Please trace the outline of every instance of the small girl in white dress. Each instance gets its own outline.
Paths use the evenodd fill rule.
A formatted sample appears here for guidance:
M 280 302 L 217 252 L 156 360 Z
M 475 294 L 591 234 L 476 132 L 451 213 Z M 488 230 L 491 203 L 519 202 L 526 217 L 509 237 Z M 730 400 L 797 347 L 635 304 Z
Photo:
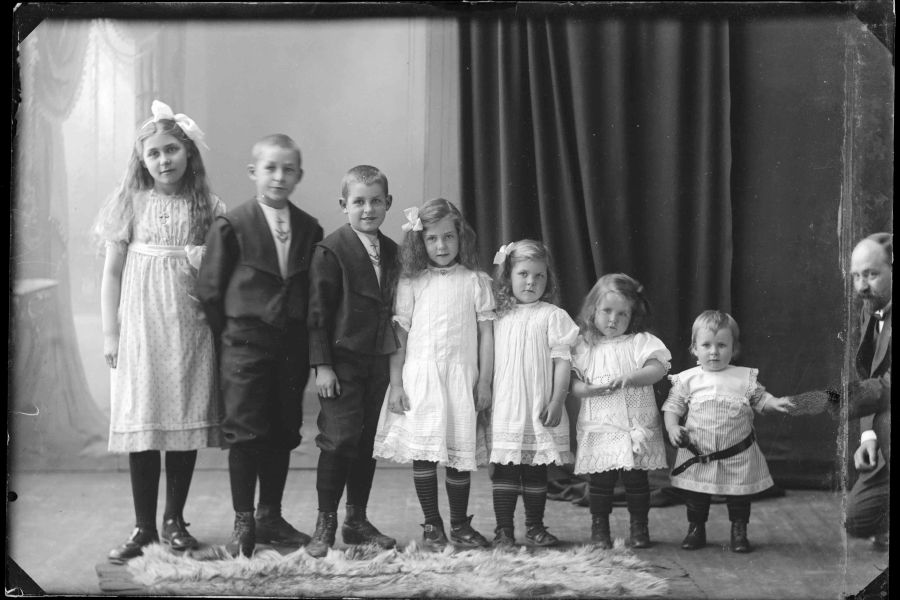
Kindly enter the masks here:
M 669 377 L 672 385 L 668 398 L 662 407 L 666 428 L 672 444 L 680 447 L 671 476 L 672 487 L 684 490 L 689 528 L 681 547 L 687 550 L 699 549 L 706 544 L 706 526 L 712 494 L 724 495 L 731 523 L 731 550 L 740 553 L 752 551 L 746 533 L 750 512 L 751 496 L 774 485 L 764 457 L 755 439 L 753 428 L 753 411 L 793 413 L 794 401 L 791 397 L 775 398 L 757 380 L 758 369 L 731 365 L 739 350 L 739 329 L 735 320 L 725 312 L 708 310 L 697 317 L 693 324 L 691 350 L 698 360 L 698 366 Z M 684 426 L 679 423 L 685 417 Z
M 494 331 L 495 349 L 490 461 L 493 465 L 493 501 L 497 525 L 493 545 L 499 547 L 510 547 L 515 543 L 513 518 L 518 495 L 521 489 L 526 516 L 526 539 L 536 546 L 553 546 L 559 543 L 558 538 L 547 531 L 543 523 L 547 486 L 547 465 L 571 463 L 575 459 L 570 449 L 569 423 L 564 406 L 569 384 L 571 361 L 570 348 L 578 336 L 578 327 L 565 311 L 556 305 L 558 290 L 548 249 L 541 242 L 523 240 L 503 246 L 493 260 L 496 265 L 494 284 L 498 317 Z
M 577 423 L 578 447 L 574 472 L 589 475 L 589 496 L 592 521 L 592 541 L 605 550 L 612 547 L 609 522 L 614 488 L 620 473 L 624 482 L 630 521 L 630 544 L 636 548 L 650 547 L 648 520 L 650 500 L 648 470 L 667 468 L 660 418 L 652 386 L 664 377 L 670 367 L 671 355 L 661 340 L 646 331 L 650 308 L 639 282 L 625 274 L 608 274 L 600 278 L 586 298 L 578 319 L 582 334 L 573 352 L 572 395 L 583 399 Z
M 390 359 L 390 387 L 378 423 L 373 456 L 401 463 L 413 463 L 414 486 L 425 517 L 423 544 L 428 549 L 442 549 L 448 543 L 438 505 L 437 464 L 446 466 L 446 486 L 451 516 L 450 541 L 464 547 L 488 546 L 489 542 L 471 526 L 472 515 L 467 517 L 471 472 L 488 461 L 485 434 L 476 435 L 478 413 L 491 405 L 494 303 L 489 276 L 477 270 L 475 234 L 454 205 L 442 198 L 405 211 L 408 221 L 403 227 L 406 233 L 399 253 L 402 270 L 395 297 L 395 328 L 401 347 Z

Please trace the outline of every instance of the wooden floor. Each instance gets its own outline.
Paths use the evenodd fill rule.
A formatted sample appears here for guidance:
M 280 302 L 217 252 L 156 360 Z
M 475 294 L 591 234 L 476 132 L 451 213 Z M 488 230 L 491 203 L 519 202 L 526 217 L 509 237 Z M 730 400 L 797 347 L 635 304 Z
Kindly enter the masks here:
M 841 495 L 825 491 L 788 490 L 787 495 L 754 503 L 748 535 L 756 550 L 743 556 L 728 551 L 729 525 L 724 505 L 713 505 L 708 526 L 708 548 L 692 552 L 682 551 L 679 546 L 686 530 L 684 506 L 651 509 L 650 528 L 655 547 L 634 552 L 648 561 L 656 559 L 676 562 L 691 576 L 701 599 L 835 599 L 855 595 L 888 566 L 888 554 L 872 551 L 866 540 L 845 539 L 840 526 Z M 8 504 L 7 526 L 8 554 L 47 594 L 99 594 L 95 565 L 104 561 L 107 551 L 125 539 L 133 526 L 133 512 L 128 474 L 112 471 L 66 473 L 11 472 L 8 489 L 16 499 Z M 378 469 L 369 511 L 370 519 L 381 529 L 403 543 L 421 536 L 421 512 L 416 499 L 410 469 L 384 466 Z M 186 512 L 192 534 L 209 544 L 224 544 L 229 537 L 232 522 L 227 471 L 207 469 L 196 472 Z M 290 472 L 284 505 L 286 517 L 301 530 L 311 533 L 316 517 L 315 470 L 295 468 Z M 548 501 L 546 524 L 557 536 L 570 543 L 587 543 L 590 535 L 589 509 L 564 502 Z M 490 482 L 484 469 L 474 474 L 469 512 L 476 514 L 472 525 L 489 536 L 494 524 Z M 613 536 L 627 536 L 627 510 L 617 507 L 613 513 Z M 517 514 L 517 538 L 523 541 L 521 502 Z M 443 512 L 448 514 L 442 490 Z

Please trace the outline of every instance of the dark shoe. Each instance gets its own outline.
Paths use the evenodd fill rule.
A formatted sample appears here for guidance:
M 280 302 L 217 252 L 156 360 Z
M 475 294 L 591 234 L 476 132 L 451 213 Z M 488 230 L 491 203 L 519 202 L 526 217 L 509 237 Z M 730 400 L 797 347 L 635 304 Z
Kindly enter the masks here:
M 255 546 L 255 524 L 254 513 L 251 511 L 235 513 L 234 529 L 230 543 L 226 543 L 226 549 L 232 557 L 236 557 L 240 554 L 248 558 L 252 556 Z
M 650 540 L 649 533 L 648 522 L 632 521 L 630 525 L 630 545 L 634 548 L 648 548 L 652 545 Z
M 451 526 L 450 539 L 453 543 L 460 546 L 472 548 L 477 547 L 487 547 L 491 545 L 485 537 L 473 528 L 471 526 L 471 521 L 474 515 L 469 515 L 464 522 Z
M 173 550 L 181 551 L 198 548 L 199 542 L 185 529 L 190 524 L 185 522 L 182 516 L 176 516 L 164 520 L 161 538 L 164 542 L 170 545 Z
M 342 537 L 345 544 L 373 544 L 385 549 L 393 548 L 396 544 L 395 539 L 383 534 L 367 519 L 365 507 L 358 507 L 348 504 L 346 507 L 346 514 L 344 523 L 342 527 Z
M 337 516 L 336 512 L 327 512 L 319 511 L 315 531 L 311 540 L 306 547 L 307 553 L 316 558 L 320 558 L 325 556 L 330 548 L 334 545 L 337 526 Z
M 731 528 L 731 538 L 730 543 L 732 551 L 738 553 L 746 553 L 752 551 L 752 548 L 747 538 L 747 521 L 733 521 Z
M 448 544 L 448 540 L 444 531 L 442 521 L 434 523 L 426 523 L 421 525 L 424 529 L 423 534 L 423 548 L 427 550 L 440 551 L 444 549 Z
M 492 547 L 501 549 L 508 548 L 514 548 L 516 544 L 515 542 L 514 529 L 505 527 L 499 527 L 495 529 L 495 536 L 492 542 Z
M 543 524 L 539 524 L 528 527 L 526 533 L 526 539 L 536 546 L 547 547 L 557 546 L 559 543 L 559 539 L 548 531 Z
M 159 543 L 159 537 L 156 529 L 148 529 L 137 527 L 134 530 L 128 540 L 118 547 L 111 550 L 108 554 L 109 561 L 114 563 L 119 564 L 143 554 L 143 548 L 152 543 Z
M 310 536 L 297 530 L 283 518 L 280 508 L 268 507 L 261 505 L 257 508 L 255 519 L 256 535 L 256 542 L 277 545 L 295 546 L 306 546 L 311 540 Z
M 689 522 L 689 527 L 688 532 L 682 543 L 681 548 L 687 550 L 694 550 L 702 548 L 706 545 L 706 538 L 705 523 L 701 523 Z
M 609 519 L 608 515 L 592 515 L 591 540 L 592 542 L 602 549 L 610 549 L 614 546 L 611 539 Z

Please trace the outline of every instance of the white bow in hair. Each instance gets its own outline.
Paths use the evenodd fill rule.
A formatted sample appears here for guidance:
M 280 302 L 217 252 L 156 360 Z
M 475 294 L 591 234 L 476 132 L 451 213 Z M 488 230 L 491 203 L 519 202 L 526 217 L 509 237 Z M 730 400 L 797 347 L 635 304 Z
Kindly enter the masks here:
M 493 260 L 493 264 L 498 265 L 504 264 L 508 256 L 515 250 L 516 246 L 516 242 L 511 242 L 511 243 L 501 246 L 495 255 Z
M 401 228 L 404 232 L 413 231 L 423 231 L 423 225 L 419 216 L 419 209 L 416 207 L 411 207 L 403 210 L 408 222 L 403 224 Z
M 167 119 L 175 121 L 188 137 L 197 145 L 209 150 L 209 148 L 204 141 L 205 134 L 189 116 L 180 113 L 176 115 L 168 105 L 158 100 L 153 100 L 151 107 L 151 112 L 153 117 L 144 123 L 144 126 L 152 122 L 157 122 L 163 119 Z

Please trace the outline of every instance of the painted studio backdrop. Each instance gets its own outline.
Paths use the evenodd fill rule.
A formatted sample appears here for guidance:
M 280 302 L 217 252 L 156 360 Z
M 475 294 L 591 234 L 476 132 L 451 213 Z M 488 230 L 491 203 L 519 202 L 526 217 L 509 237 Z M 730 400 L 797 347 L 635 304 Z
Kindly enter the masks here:
M 558 15 L 306 20 L 45 20 L 19 46 L 21 101 L 16 112 L 12 256 L 10 437 L 12 469 L 126 469 L 127 458 L 106 454 L 109 375 L 103 359 L 98 297 L 102 258 L 87 235 L 93 218 L 125 169 L 136 126 L 148 118 L 153 98 L 191 116 L 208 135 L 204 158 L 214 192 L 231 208 L 254 194 L 246 172 L 251 144 L 265 134 L 283 131 L 299 142 L 306 174 L 292 199 L 331 231 L 344 222 L 337 201 L 341 176 L 353 164 L 375 164 L 387 174 L 395 203 L 382 230 L 399 241 L 402 209 L 440 195 L 458 204 L 477 232 L 483 269 L 499 245 L 528 236 L 545 240 L 556 254 L 564 307 L 572 315 L 599 274 L 624 270 L 644 283 L 655 311 L 652 328 L 673 352 L 673 373 L 694 364 L 687 350 L 692 319 L 706 307 L 730 311 L 742 326 L 742 364 L 758 367 L 769 391 L 778 396 L 840 384 L 847 373 L 845 343 L 854 343 L 846 263 L 853 241 L 864 233 L 892 229 L 893 70 L 891 53 L 853 14 L 833 10 L 819 14 L 751 15 L 584 13 Z M 758 437 L 778 486 L 836 488 L 846 459 L 845 430 L 826 416 L 798 419 L 759 416 Z M 316 403 L 308 391 L 303 443 L 294 464 L 312 466 Z M 200 466 L 225 466 L 224 453 L 204 452 Z

